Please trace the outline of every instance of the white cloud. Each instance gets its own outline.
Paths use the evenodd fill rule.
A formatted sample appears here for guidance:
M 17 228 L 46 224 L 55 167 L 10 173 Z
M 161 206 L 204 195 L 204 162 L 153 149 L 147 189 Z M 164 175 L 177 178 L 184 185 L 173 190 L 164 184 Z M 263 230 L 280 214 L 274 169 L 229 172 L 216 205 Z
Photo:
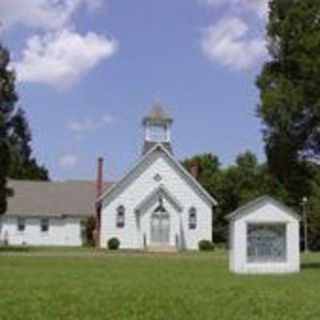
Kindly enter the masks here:
M 94 119 L 90 117 L 88 117 L 83 120 L 74 120 L 70 122 L 69 127 L 72 130 L 79 133 L 82 132 L 86 131 L 90 131 L 101 128 L 106 125 L 111 123 L 115 120 L 109 115 L 106 114 L 101 117 Z
M 66 154 L 68 155 L 63 155 L 59 160 L 59 162 L 61 167 L 65 167 L 72 168 L 76 166 L 78 162 L 78 157 L 76 155 L 70 154 Z
M 104 0 L 84 0 L 85 2 L 85 3 L 90 11 L 95 11 L 103 6 L 103 3 L 106 1 Z
M 201 46 L 204 53 L 212 62 L 216 62 L 234 69 L 239 70 L 248 68 L 254 64 L 258 60 L 262 58 L 266 54 L 265 41 L 260 38 L 253 38 L 249 36 L 249 26 L 239 18 L 229 18 L 219 21 L 219 22 L 204 29 L 201 41 Z
M 264 19 L 267 17 L 269 0 L 203 0 L 209 5 L 215 7 L 223 6 L 226 7 L 234 13 L 238 13 L 251 12 L 255 14 L 260 18 Z
M 260 18 L 264 19 L 267 17 L 269 0 L 232 0 L 232 4 L 234 9 L 239 11 L 240 10 L 245 10 L 250 11 L 254 13 Z
M 103 4 L 107 0 L 0 0 L 0 20 L 6 29 L 7 28 L 17 24 L 37 28 L 44 33 L 30 36 L 27 40 L 25 48 L 22 53 L 22 57 L 20 61 L 16 61 L 13 65 L 17 72 L 18 80 L 22 81 L 42 83 L 62 88 L 68 87 L 79 79 L 91 70 L 103 60 L 111 56 L 116 52 L 117 46 L 115 40 L 90 32 L 84 35 L 71 30 L 72 22 L 72 18 L 76 11 L 82 6 L 86 6 L 90 11 L 95 10 Z
M 80 79 L 83 75 L 87 73 L 103 60 L 112 56 L 117 51 L 117 44 L 115 40 L 90 32 L 84 35 L 65 29 L 64 30 L 48 33 L 43 36 L 36 35 L 32 36 L 27 40 L 27 44 L 22 54 L 22 59 L 13 65 L 17 72 L 18 80 L 22 81 L 42 83 L 58 87 L 59 88 L 64 88 L 69 86 Z
M 211 6 L 219 6 L 223 5 L 226 1 L 227 0 L 203 0 L 203 2 L 204 2 Z
M 22 24 L 29 27 L 33 27 L 47 30 L 60 28 L 69 23 L 74 13 L 81 5 L 85 5 L 91 10 L 98 9 L 104 0 L 0 0 L 0 20 L 6 29 L 16 24 Z
M 91 131 L 89 130 L 95 129 L 97 124 L 92 121 L 92 119 L 88 118 L 86 119 L 81 121 L 77 120 L 73 120 L 70 124 L 69 126 L 71 130 L 78 132 L 87 131 Z
M 27 26 L 48 29 L 54 29 L 63 26 L 70 18 L 74 11 L 75 11 L 82 1 L 80 0 L 1 0 L 0 5 L 0 19 L 5 27 L 9 27 L 15 24 L 23 24 Z

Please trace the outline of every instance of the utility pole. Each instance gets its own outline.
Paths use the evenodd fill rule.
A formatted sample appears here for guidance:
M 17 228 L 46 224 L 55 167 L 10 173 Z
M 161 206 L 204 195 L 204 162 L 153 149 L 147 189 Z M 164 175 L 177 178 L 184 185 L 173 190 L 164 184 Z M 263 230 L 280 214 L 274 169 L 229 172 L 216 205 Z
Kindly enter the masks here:
M 306 205 L 308 200 L 307 197 L 303 197 L 302 200 L 302 210 L 304 234 L 304 251 L 305 253 L 309 251 L 308 246 L 308 225 L 307 218 Z

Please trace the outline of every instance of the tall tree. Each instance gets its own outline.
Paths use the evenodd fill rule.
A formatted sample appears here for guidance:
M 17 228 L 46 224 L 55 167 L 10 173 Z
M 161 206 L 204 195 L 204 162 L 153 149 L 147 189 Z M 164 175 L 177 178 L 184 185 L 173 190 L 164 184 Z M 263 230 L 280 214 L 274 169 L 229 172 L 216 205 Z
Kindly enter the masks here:
M 320 236 L 319 238 L 320 230 L 320 169 L 318 173 L 315 177 L 314 181 L 312 182 L 312 186 L 310 195 L 306 204 L 305 203 L 305 208 L 307 216 L 308 221 L 307 225 L 308 229 L 308 247 L 312 250 L 320 250 Z
M 320 48 L 320 1 L 308 0 L 272 0 L 270 6 L 269 21 L 267 27 L 268 45 L 270 60 L 264 64 L 261 74 L 257 79 L 257 85 L 260 90 L 261 103 L 258 107 L 258 113 L 264 124 L 264 137 L 266 144 L 266 152 L 270 171 L 289 191 L 296 202 L 304 195 L 310 193 L 308 160 L 320 158 Z
M 25 113 L 21 108 L 17 108 L 16 105 L 18 98 L 15 87 L 15 73 L 9 68 L 10 60 L 9 51 L 0 45 L 0 214 L 4 213 L 6 209 L 6 201 L 7 197 L 10 192 L 7 187 L 7 178 L 39 180 L 48 180 L 49 176 L 46 168 L 38 165 L 36 159 L 32 157 L 31 140 L 31 135 L 27 120 Z
M 0 47 L 0 214 L 4 213 L 7 205 L 6 200 L 8 193 L 7 182 L 7 178 L 9 169 L 10 159 L 9 132 L 11 118 L 13 114 L 15 104 L 17 100 L 14 83 L 15 79 L 14 73 L 8 69 L 8 65 L 10 60 L 8 51 L 1 46 Z
M 35 180 L 48 180 L 49 178 L 48 170 L 44 166 L 39 166 L 35 158 L 32 157 L 31 140 L 31 133 L 24 110 L 23 111 L 20 107 L 14 115 L 11 120 L 10 149 L 11 158 L 9 170 L 9 174 L 10 178 L 18 179 Z

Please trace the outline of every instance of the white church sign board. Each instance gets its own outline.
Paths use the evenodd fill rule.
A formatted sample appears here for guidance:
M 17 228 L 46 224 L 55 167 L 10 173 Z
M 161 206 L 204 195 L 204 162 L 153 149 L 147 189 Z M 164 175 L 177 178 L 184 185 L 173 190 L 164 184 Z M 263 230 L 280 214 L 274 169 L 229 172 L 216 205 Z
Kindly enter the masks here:
M 290 209 L 279 202 L 268 196 L 263 196 L 245 205 L 229 215 L 228 218 L 230 222 L 229 227 L 229 270 L 236 273 L 288 273 L 299 272 L 300 268 L 299 231 L 299 225 L 300 217 Z

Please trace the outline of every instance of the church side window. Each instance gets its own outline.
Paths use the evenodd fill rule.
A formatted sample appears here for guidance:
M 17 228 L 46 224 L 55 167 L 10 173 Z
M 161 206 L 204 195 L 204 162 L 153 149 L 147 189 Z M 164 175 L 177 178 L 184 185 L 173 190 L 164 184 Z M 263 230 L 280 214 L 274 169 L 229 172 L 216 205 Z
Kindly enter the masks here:
M 189 229 L 193 230 L 197 228 L 197 213 L 195 208 L 193 207 L 191 207 L 189 211 Z
M 248 262 L 281 262 L 286 260 L 286 224 L 247 224 L 247 254 Z
M 125 225 L 125 210 L 124 205 L 123 207 L 122 205 L 118 207 L 117 210 L 116 224 L 117 228 L 123 228 Z

